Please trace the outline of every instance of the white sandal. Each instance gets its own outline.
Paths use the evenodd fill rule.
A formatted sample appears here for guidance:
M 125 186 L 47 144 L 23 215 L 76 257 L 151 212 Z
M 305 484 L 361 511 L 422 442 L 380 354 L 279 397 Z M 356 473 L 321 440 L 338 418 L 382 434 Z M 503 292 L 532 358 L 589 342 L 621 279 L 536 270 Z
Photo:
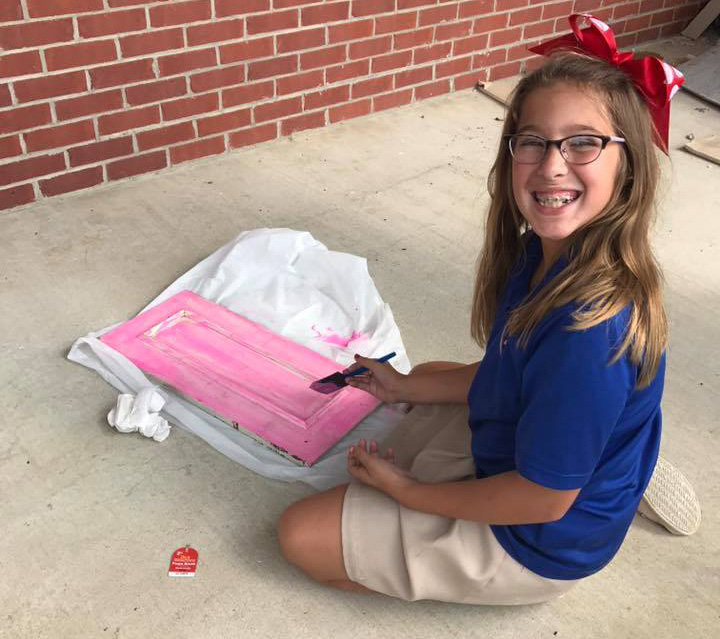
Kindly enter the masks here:
M 701 519 L 701 510 L 699 502 L 690 483 L 683 474 L 662 457 L 658 457 L 656 467 L 638 508 L 638 513 L 663 526 L 670 532 L 677 535 L 689 535 L 694 533 L 699 527 Z

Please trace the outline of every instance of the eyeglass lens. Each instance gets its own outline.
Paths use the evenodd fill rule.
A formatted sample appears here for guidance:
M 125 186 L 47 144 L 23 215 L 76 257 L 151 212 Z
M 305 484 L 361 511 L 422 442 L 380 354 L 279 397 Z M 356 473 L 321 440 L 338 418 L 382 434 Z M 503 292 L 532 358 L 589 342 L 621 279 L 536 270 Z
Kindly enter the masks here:
M 560 150 L 564 158 L 570 163 L 583 164 L 594 161 L 601 153 L 603 146 L 602 138 L 586 135 L 577 135 L 565 139 L 561 144 Z M 510 146 L 513 157 L 520 163 L 540 163 L 545 156 L 548 143 L 542 138 L 530 135 L 516 135 L 511 138 Z

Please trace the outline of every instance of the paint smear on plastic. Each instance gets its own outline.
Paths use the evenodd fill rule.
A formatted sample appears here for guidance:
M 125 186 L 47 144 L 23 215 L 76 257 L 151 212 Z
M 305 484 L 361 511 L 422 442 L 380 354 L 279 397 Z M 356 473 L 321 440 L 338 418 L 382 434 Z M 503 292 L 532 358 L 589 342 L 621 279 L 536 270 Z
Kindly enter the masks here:
M 315 325 L 310 328 L 316 333 L 317 338 L 327 343 L 346 348 L 350 343 L 361 339 L 365 339 L 366 335 L 354 330 L 348 338 L 333 332 L 331 327 L 327 327 L 326 332 L 318 331 Z

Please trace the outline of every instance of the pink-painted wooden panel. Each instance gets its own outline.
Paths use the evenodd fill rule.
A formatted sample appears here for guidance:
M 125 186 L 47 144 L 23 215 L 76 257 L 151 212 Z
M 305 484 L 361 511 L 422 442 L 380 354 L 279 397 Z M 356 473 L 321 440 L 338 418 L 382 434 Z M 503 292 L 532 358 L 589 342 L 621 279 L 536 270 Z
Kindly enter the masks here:
M 375 398 L 357 389 L 346 387 L 328 396 L 310 390 L 310 383 L 341 368 L 336 362 L 189 291 L 183 291 L 103 335 L 101 340 L 124 355 L 146 373 L 237 428 L 262 441 L 294 461 L 311 465 L 379 404 Z

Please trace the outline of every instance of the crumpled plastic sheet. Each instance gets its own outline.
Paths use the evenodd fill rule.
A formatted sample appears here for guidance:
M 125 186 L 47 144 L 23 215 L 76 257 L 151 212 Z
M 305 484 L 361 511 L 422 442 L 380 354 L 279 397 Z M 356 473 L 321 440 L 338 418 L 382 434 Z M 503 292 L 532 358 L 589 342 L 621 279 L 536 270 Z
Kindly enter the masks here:
M 242 233 L 177 279 L 143 309 L 150 308 L 186 288 L 334 360 L 342 367 L 352 364 L 355 352 L 371 357 L 379 357 L 391 351 L 398 353 L 391 363 L 401 372 L 409 372 L 410 365 L 398 328 L 388 305 L 383 302 L 368 272 L 366 259 L 349 254 L 331 251 L 306 232 L 285 229 L 258 229 Z M 361 438 L 382 439 L 403 416 L 402 412 L 384 404 L 368 416 L 311 467 L 297 466 L 174 393 L 163 388 L 158 390 L 165 401 L 161 414 L 169 421 L 190 431 L 231 459 L 263 476 L 286 481 L 302 481 L 321 490 L 347 481 L 346 452 L 350 444 Z M 139 368 L 122 355 L 100 341 L 99 337 L 117 324 L 78 338 L 68 353 L 68 359 L 93 369 L 121 393 L 137 393 L 153 385 Z

